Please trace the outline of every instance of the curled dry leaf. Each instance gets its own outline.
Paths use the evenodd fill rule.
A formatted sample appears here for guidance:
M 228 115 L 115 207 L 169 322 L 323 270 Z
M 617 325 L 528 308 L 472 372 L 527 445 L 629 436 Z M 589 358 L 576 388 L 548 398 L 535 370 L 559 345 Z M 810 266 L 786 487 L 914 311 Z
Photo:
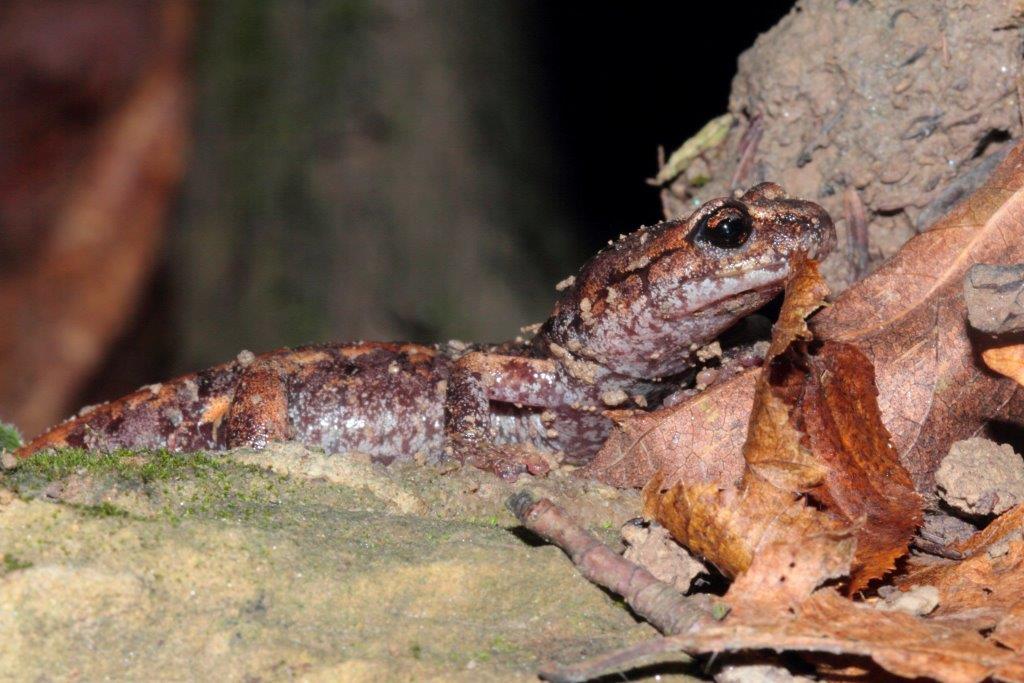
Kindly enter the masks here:
M 896 559 L 906 552 L 910 538 L 922 519 L 922 503 L 891 445 L 875 402 L 876 391 L 870 362 L 854 346 L 826 342 L 818 353 L 809 353 L 806 342 L 811 338 L 805 319 L 822 305 L 828 292 L 813 262 L 804 259 L 795 265 L 757 389 L 743 452 L 746 468 L 738 486 L 731 482 L 686 484 L 681 482 L 662 493 L 662 477 L 655 477 L 645 491 L 645 511 L 671 531 L 678 540 L 711 561 L 730 577 L 747 570 L 759 554 L 776 545 L 792 546 L 788 553 L 851 556 L 839 548 L 854 548 L 845 536 L 857 539 L 849 589 L 854 592 L 893 568 Z M 830 538 L 826 551 L 808 542 L 815 538 Z M 802 494 L 811 495 L 823 509 L 808 506 Z M 787 589 L 801 582 L 790 579 Z M 818 584 L 810 583 L 805 595 Z M 841 574 L 851 568 L 848 560 Z
M 1024 385 L 1024 344 L 1011 344 L 1011 345 L 988 348 L 982 351 L 981 356 L 987 366 L 992 370 L 1013 380 L 1019 384 Z
M 739 483 L 728 481 L 677 485 L 662 492 L 660 476 L 655 477 L 645 490 L 645 513 L 667 528 L 678 541 L 705 557 L 728 576 L 734 576 L 748 569 L 760 549 L 820 535 L 842 534 L 843 527 L 839 519 L 810 507 L 799 496 L 799 491 L 820 483 L 825 472 L 813 459 L 791 419 L 790 405 L 772 389 L 772 373 L 765 372 L 758 384 L 745 452 L 747 467 Z M 796 341 L 810 339 L 804 318 L 822 305 L 827 292 L 814 264 L 806 259 L 793 264 L 795 274 L 787 284 L 785 298 L 766 361 L 770 365 Z
M 675 539 L 712 563 L 727 576 L 735 576 L 747 570 L 759 554 L 775 546 L 802 546 L 809 550 L 808 539 L 820 536 L 838 540 L 850 537 L 847 527 L 837 518 L 809 506 L 799 496 L 776 487 L 755 475 L 739 486 L 722 486 L 713 484 L 677 485 L 664 492 L 660 491 L 655 478 L 645 493 L 645 514 L 669 529 Z M 852 551 L 846 555 L 844 571 L 848 570 L 852 557 Z M 812 552 L 821 552 L 816 546 Z
M 669 639 L 674 646 L 691 654 L 747 650 L 801 651 L 868 656 L 889 672 L 909 678 L 926 678 L 955 683 L 975 682 L 985 680 L 1024 681 L 1024 601 L 1018 591 L 1024 580 L 1024 506 L 1019 506 L 1001 516 L 971 538 L 954 547 L 967 557 L 959 562 L 918 558 L 899 583 L 902 587 L 934 586 L 939 592 L 939 607 L 924 617 L 898 612 L 881 612 L 870 605 L 846 600 L 830 588 L 819 589 L 801 600 L 813 588 L 812 583 L 834 577 L 841 558 L 824 538 L 808 539 L 818 550 L 788 557 L 779 546 L 759 555 L 748 572 L 736 580 L 724 598 L 732 610 L 722 622 L 702 622 L 698 627 Z M 798 588 L 786 586 L 793 580 L 803 582 Z M 775 596 L 771 604 L 766 604 L 765 595 Z M 980 633 L 990 629 L 988 638 Z
M 877 392 L 871 362 L 852 345 L 826 342 L 818 353 L 807 358 L 810 372 L 801 408 L 802 428 L 808 438 L 810 450 L 825 467 L 824 481 L 809 492 L 825 508 L 856 525 L 857 550 L 849 590 L 855 591 L 894 568 L 896 559 L 906 553 L 912 535 L 923 519 L 923 499 L 915 492 L 909 475 L 902 465 L 883 424 L 876 400 Z
M 785 594 L 778 586 L 771 592 L 771 579 L 802 577 L 823 581 L 836 569 L 836 551 L 820 555 L 817 567 L 806 563 L 815 555 L 806 552 L 789 562 L 776 551 L 760 554 L 748 571 L 734 583 L 725 597 L 732 610 L 721 623 L 707 623 L 671 639 L 677 647 L 690 653 L 758 649 L 810 651 L 865 655 L 892 673 L 909 678 L 927 678 L 958 683 L 986 680 L 1024 681 L 1024 601 L 1019 592 L 1024 580 L 1024 506 L 1019 506 L 998 517 L 972 538 L 953 546 L 966 557 L 958 561 L 916 558 L 898 583 L 903 589 L 933 585 L 939 592 L 939 606 L 927 616 L 882 611 L 844 599 L 832 589 L 819 589 L 803 601 L 798 596 L 810 587 L 806 580 L 800 591 Z M 787 596 L 786 609 L 765 608 L 764 593 Z
M 878 406 L 893 443 L 919 492 L 930 492 L 938 463 L 952 442 L 974 435 L 990 418 L 1021 420 L 1024 401 L 1011 401 L 1017 385 L 985 370 L 974 361 L 967 325 L 962 282 L 966 270 L 976 263 L 1012 263 L 1024 260 L 1024 144 L 1019 144 L 976 192 L 923 233 L 910 240 L 892 260 L 842 294 L 832 307 L 818 314 L 811 325 L 819 338 L 851 344 L 864 353 L 874 366 L 879 391 Z M 586 473 L 614 485 L 641 487 L 659 470 L 665 471 L 665 484 L 709 482 L 739 476 L 744 466 L 742 451 L 745 433 L 736 426 L 744 424 L 752 405 L 757 372 L 752 370 L 738 375 L 674 407 L 638 418 L 618 427 Z
M 943 681 L 1024 680 L 1024 602 L 1018 590 L 1024 581 L 1024 506 L 1019 506 L 1001 516 L 971 538 L 953 547 L 966 557 L 959 561 L 916 558 L 898 584 L 905 589 L 930 585 L 939 591 L 938 607 L 926 617 L 891 612 L 881 613 L 869 606 L 845 600 L 829 589 L 818 590 L 807 599 L 784 610 L 764 610 L 745 575 L 736 581 L 725 597 L 733 610 L 724 622 L 707 625 L 671 640 L 681 649 L 691 653 L 749 649 L 796 650 L 866 655 L 891 672 L 906 677 L 927 677 Z M 772 574 L 759 570 L 760 556 L 748 574 L 768 577 Z M 987 639 L 980 632 L 991 631 Z M 775 571 L 781 565 L 774 559 Z
M 818 652 L 867 656 L 892 673 L 909 678 L 927 678 L 950 683 L 974 683 L 991 677 L 1001 680 L 1020 681 L 1024 668 L 1016 654 L 984 638 L 975 631 L 953 624 L 922 618 L 899 612 L 881 612 L 867 605 L 850 602 L 831 589 L 823 589 L 793 608 L 766 613 L 753 609 L 745 609 L 719 623 L 703 623 L 701 627 L 667 639 L 678 649 L 694 654 L 730 651 L 758 650 Z
M 908 576 L 899 581 L 905 587 L 934 586 L 939 592 L 939 608 L 923 616 L 897 611 L 878 611 L 874 606 L 845 599 L 831 588 L 817 587 L 844 572 L 843 536 L 810 535 L 806 540 L 806 552 L 797 544 L 774 544 L 757 553 L 748 571 L 737 579 L 723 598 L 731 609 L 723 620 L 704 618 L 685 631 L 635 648 L 638 653 L 681 651 L 693 654 L 748 651 L 805 652 L 868 657 L 887 671 L 908 678 L 925 678 L 951 683 L 973 683 L 987 680 L 1024 682 L 1024 599 L 1018 598 L 1024 572 L 1024 506 L 1017 506 L 956 547 L 966 558 L 959 562 L 917 559 Z M 827 677 L 830 662 L 818 661 Z M 847 669 L 857 660 L 842 659 Z M 619 656 L 619 669 L 630 653 Z
M 765 359 L 765 371 L 760 373 L 743 451 L 744 460 L 747 467 L 744 477 L 746 483 L 753 473 L 785 491 L 801 492 L 820 484 L 827 471 L 810 451 L 802 435 L 801 426 L 793 413 L 807 379 L 805 343 L 812 338 L 805 319 L 823 306 L 828 293 L 827 286 L 818 271 L 817 264 L 805 258 L 795 260 L 792 266 L 793 274 L 786 286 L 784 303 L 772 332 L 772 338 Z

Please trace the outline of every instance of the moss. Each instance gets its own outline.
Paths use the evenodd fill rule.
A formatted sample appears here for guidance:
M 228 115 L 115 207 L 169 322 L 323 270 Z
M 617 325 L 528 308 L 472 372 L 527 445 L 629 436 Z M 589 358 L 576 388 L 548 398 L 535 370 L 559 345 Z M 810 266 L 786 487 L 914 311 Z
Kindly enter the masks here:
M 33 566 L 33 563 L 29 561 L 23 560 L 12 554 L 5 553 L 2 558 L 2 573 L 7 574 L 12 572 L 29 568 Z
M 105 501 L 95 505 L 91 505 L 75 506 L 88 516 L 106 518 L 107 517 L 115 517 L 128 518 L 132 517 L 130 512 L 108 501 Z
M 20 447 L 23 442 L 20 434 L 16 427 L 6 423 L 0 422 L 0 451 L 5 450 L 14 450 Z
M 90 517 L 130 517 L 142 519 L 160 516 L 175 524 L 194 517 L 216 518 L 228 522 L 250 522 L 278 512 L 282 478 L 265 473 L 257 467 L 200 452 L 183 454 L 163 450 L 141 451 L 120 450 L 108 453 L 92 452 L 74 447 L 39 453 L 2 476 L 4 482 L 25 499 L 31 499 L 44 494 L 49 484 L 56 481 L 76 480 L 69 493 L 61 495 L 63 503 Z M 114 500 L 118 503 L 100 502 L 96 500 Z
M 499 634 L 493 638 L 490 648 L 493 653 L 500 654 L 507 654 L 516 652 L 519 649 L 509 639 L 504 636 Z
M 138 452 L 127 450 L 119 450 L 107 453 L 92 452 L 77 448 L 66 448 L 47 451 L 37 454 L 21 463 L 16 470 L 20 478 L 34 477 L 49 481 L 61 479 L 76 473 L 96 475 L 115 475 L 119 477 L 149 483 L 184 478 L 201 478 L 215 475 L 224 468 L 223 462 L 204 453 L 178 454 L 163 450 Z

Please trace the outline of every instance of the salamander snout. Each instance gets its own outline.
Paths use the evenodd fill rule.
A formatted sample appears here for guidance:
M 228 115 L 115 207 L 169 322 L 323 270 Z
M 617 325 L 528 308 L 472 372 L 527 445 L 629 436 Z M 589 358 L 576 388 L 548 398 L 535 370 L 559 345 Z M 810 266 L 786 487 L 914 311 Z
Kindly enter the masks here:
M 809 257 L 819 260 L 824 259 L 832 250 L 836 242 L 836 236 L 834 226 L 831 218 L 827 211 L 819 205 L 812 202 L 800 201 L 804 225 L 804 233 L 801 241 Z
M 813 202 L 787 196 L 781 187 L 773 183 L 763 183 L 752 188 L 740 198 L 754 218 L 756 224 L 769 233 L 776 248 L 789 252 L 803 251 L 812 258 L 821 260 L 830 253 L 835 244 L 836 238 L 832 219 L 824 208 Z

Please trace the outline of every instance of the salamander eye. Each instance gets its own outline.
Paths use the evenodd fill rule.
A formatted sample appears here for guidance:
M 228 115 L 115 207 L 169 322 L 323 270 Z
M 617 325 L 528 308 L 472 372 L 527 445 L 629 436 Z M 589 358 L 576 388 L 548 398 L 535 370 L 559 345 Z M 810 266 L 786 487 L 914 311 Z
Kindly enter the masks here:
M 749 238 L 753 229 L 752 219 L 743 206 L 737 203 L 730 203 L 724 205 L 701 220 L 694 232 L 694 238 L 724 249 L 735 249 L 741 247 Z

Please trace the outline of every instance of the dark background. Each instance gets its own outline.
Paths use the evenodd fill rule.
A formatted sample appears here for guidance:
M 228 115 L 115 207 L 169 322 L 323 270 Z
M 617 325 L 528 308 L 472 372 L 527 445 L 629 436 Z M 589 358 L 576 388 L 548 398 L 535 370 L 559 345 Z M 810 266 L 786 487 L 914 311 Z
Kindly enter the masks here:
M 540 100 L 561 172 L 563 202 L 571 212 L 574 233 L 589 253 L 625 229 L 662 218 L 656 190 L 642 182 L 657 172 L 657 147 L 663 146 L 667 155 L 712 118 L 725 111 L 738 55 L 789 11 L 793 2 L 772 1 L 753 3 L 730 2 L 714 3 L 608 3 L 530 2 L 534 58 L 539 66 Z

